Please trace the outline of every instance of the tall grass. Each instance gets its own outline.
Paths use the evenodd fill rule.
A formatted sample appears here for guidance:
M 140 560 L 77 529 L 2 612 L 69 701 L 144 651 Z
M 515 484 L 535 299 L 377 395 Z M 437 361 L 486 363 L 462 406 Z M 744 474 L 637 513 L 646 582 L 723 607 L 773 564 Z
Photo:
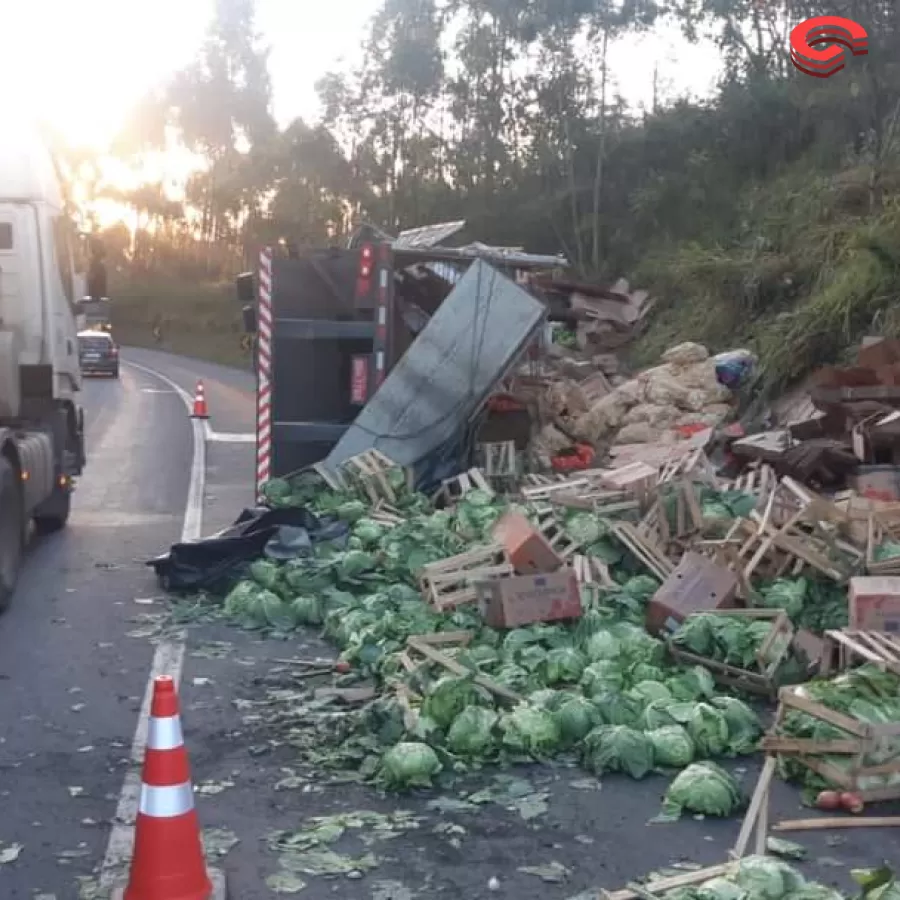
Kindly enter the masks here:
M 767 388 L 773 393 L 798 381 L 820 365 L 846 360 L 865 333 L 900 334 L 900 312 L 895 301 L 900 297 L 900 203 L 888 196 L 879 215 L 867 216 L 866 171 L 848 170 L 832 177 L 812 175 L 799 167 L 772 184 L 752 189 L 736 201 L 742 205 L 742 231 L 717 245 L 680 245 L 646 258 L 633 279 L 659 297 L 655 318 L 632 352 L 637 364 L 653 363 L 667 346 L 687 339 L 707 344 L 714 351 L 747 346 L 760 354 Z

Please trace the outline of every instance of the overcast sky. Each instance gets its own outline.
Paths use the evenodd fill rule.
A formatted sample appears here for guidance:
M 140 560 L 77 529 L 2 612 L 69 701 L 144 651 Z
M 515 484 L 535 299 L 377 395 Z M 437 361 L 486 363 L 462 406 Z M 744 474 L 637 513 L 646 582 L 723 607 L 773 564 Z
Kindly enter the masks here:
M 199 44 L 212 9 L 212 0 L 79 0 L 3 0 L 0 106 L 14 101 L 52 124 L 75 143 L 103 145 L 117 129 L 130 105 L 148 88 L 188 62 Z M 276 117 L 283 123 L 298 115 L 314 117 L 317 112 L 314 85 L 320 75 L 343 60 L 353 61 L 368 19 L 378 6 L 378 0 L 330 0 L 322 5 L 305 0 L 258 0 L 259 27 L 270 47 Z M 707 93 L 717 70 L 716 54 L 708 48 L 687 50 L 674 32 L 613 47 L 610 66 L 621 92 L 634 104 L 650 100 L 654 59 L 658 61 L 662 79 L 671 89 Z

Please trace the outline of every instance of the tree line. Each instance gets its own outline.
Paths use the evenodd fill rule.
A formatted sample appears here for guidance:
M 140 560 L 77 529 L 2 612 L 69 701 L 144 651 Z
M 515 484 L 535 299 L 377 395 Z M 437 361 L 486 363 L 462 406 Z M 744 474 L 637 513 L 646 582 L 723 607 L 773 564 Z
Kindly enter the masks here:
M 88 229 L 92 204 L 105 196 L 132 208 L 139 228 L 133 233 L 121 224 L 102 233 L 114 264 L 135 274 L 165 272 L 196 279 L 227 277 L 247 263 L 260 244 L 286 239 L 302 248 L 338 241 L 363 220 L 390 230 L 466 218 L 478 240 L 544 252 L 563 252 L 586 277 L 613 278 L 687 248 L 733 248 L 762 257 L 784 224 L 775 215 L 763 235 L 755 211 L 761 193 L 792 169 L 816 173 L 865 172 L 856 200 L 861 215 L 877 215 L 891 197 L 891 172 L 897 154 L 900 6 L 886 0 L 831 0 L 819 5 L 800 0 L 383 0 L 367 31 L 356 66 L 323 75 L 317 86 L 323 112 L 321 122 L 294 121 L 282 130 L 274 122 L 266 49 L 255 27 L 254 0 L 217 0 L 206 38 L 193 63 L 142 99 L 109 153 L 130 167 L 175 140 L 203 164 L 186 182 L 183 198 L 174 201 L 164 184 L 147 183 L 128 193 L 105 187 L 90 157 L 70 155 L 69 170 L 78 176 Z M 677 22 L 687 42 L 713 36 L 723 57 L 723 78 L 714 98 L 702 102 L 656 96 L 651 109 L 636 113 L 616 94 L 607 52 L 618 37 L 647 31 L 663 21 Z M 788 34 L 795 23 L 814 15 L 845 15 L 867 26 L 871 51 L 828 80 L 805 77 L 790 65 Z M 799 181 L 797 203 L 811 204 Z

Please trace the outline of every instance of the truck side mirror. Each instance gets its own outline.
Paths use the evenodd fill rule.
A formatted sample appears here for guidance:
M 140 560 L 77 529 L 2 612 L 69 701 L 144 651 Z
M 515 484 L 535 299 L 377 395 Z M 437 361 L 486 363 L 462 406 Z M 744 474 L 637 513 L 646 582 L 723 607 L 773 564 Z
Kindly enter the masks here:
M 246 333 L 251 334 L 256 333 L 257 329 L 257 319 L 255 307 L 252 305 L 246 305 L 242 307 L 242 313 L 244 329 Z
M 256 294 L 254 280 L 254 273 L 250 272 L 246 272 L 237 276 L 236 281 L 237 294 L 239 302 L 245 306 L 255 306 L 256 298 Z

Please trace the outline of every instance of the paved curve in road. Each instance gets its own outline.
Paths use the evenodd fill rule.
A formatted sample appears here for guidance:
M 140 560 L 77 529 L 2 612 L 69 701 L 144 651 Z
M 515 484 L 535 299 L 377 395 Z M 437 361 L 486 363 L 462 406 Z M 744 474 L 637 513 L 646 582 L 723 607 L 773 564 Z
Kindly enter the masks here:
M 76 495 L 70 529 L 32 545 L 17 595 L 0 626 L 0 849 L 23 845 L 17 861 L 0 866 L 0 900 L 96 900 L 93 892 L 80 894 L 76 879 L 94 874 L 105 857 L 154 652 L 145 618 L 163 605 L 145 560 L 181 537 L 193 454 L 192 431 L 183 400 L 171 384 L 190 394 L 198 377 L 204 380 L 215 432 L 248 432 L 253 424 L 253 380 L 250 374 L 147 350 L 128 350 L 124 358 L 144 368 L 123 366 L 122 381 L 89 381 L 85 391 L 89 463 Z M 301 896 L 313 900 L 340 897 L 346 900 L 482 897 L 491 878 L 499 878 L 499 900 L 565 900 L 592 886 L 618 887 L 640 874 L 678 862 L 721 863 L 740 823 L 686 820 L 676 826 L 648 826 L 667 782 L 657 776 L 638 783 L 618 776 L 592 785 L 580 770 L 543 766 L 521 771 L 546 798 L 548 811 L 532 821 L 499 803 L 480 807 L 475 815 L 450 806 L 437 814 L 424 798 L 404 798 L 400 805 L 420 817 L 421 826 L 409 835 L 373 844 L 380 869 L 365 878 L 336 881 L 313 877 Z M 279 645 L 215 624 L 191 628 L 180 691 L 187 738 L 202 824 L 231 830 L 240 842 L 224 861 L 234 899 L 269 900 L 275 896 L 263 884 L 279 863 L 261 839 L 274 829 L 297 828 L 306 816 L 397 808 L 359 785 L 324 783 L 319 773 L 303 770 L 288 742 L 254 722 L 245 701 L 265 698 L 267 686 L 285 679 L 272 657 L 315 657 L 328 651 L 308 634 Z M 213 442 L 207 448 L 203 532 L 228 525 L 252 496 L 253 445 Z M 803 835 L 817 878 L 847 886 L 847 868 L 897 857 L 890 832 L 848 832 L 838 844 L 825 835 Z M 795 791 L 778 784 L 772 817 L 802 817 Z M 556 863 L 570 870 L 562 883 L 547 883 L 520 868 Z M 751 789 L 759 769 L 756 761 L 740 762 L 735 771 Z M 366 847 L 357 839 L 340 851 L 360 856 Z M 473 787 L 491 781 L 488 772 Z

